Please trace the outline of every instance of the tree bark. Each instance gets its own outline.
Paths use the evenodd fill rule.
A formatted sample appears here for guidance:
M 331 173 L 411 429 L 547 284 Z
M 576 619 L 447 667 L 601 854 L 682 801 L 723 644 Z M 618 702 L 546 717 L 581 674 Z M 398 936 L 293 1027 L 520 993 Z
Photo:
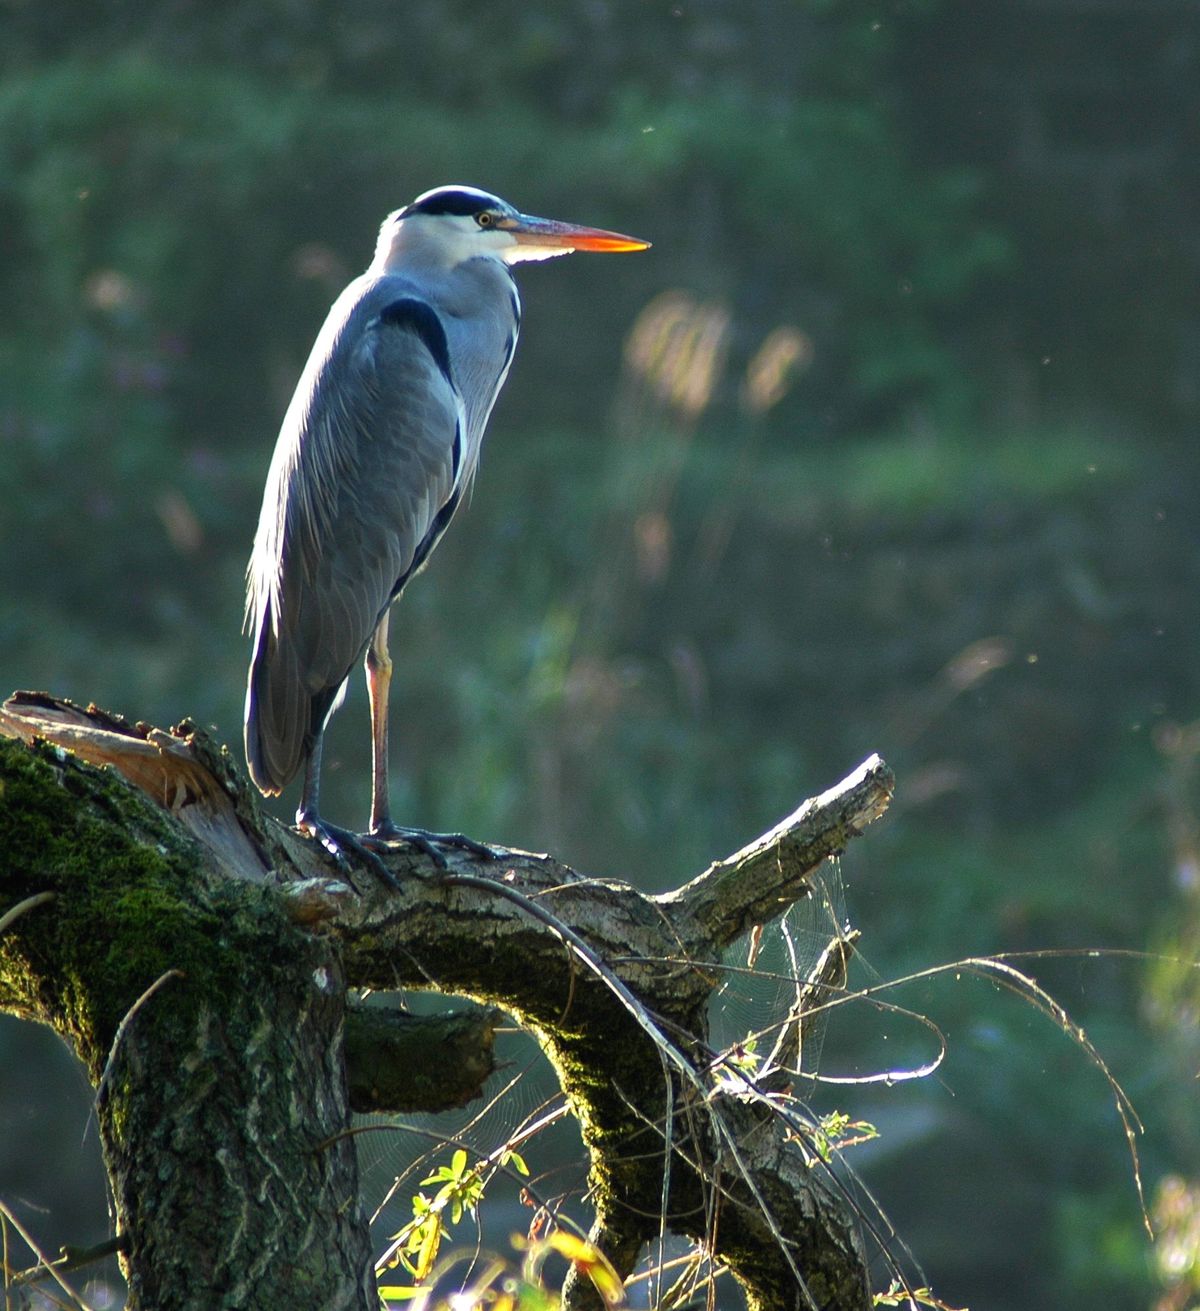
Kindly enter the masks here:
M 96 1117 L 120 1227 L 130 1250 L 125 1266 L 132 1308 L 374 1308 L 367 1232 L 359 1214 L 357 1169 L 352 1145 L 336 1138 L 350 1115 L 341 1046 L 346 987 L 335 941 L 297 929 L 267 885 L 218 876 L 188 831 L 120 777 L 100 772 L 57 748 L 0 741 L 0 903 L 32 889 L 56 894 L 12 923 L 0 943 L 0 1006 L 51 1025 L 72 1043 L 98 1089 Z
M 414 1091 L 404 1022 L 345 1008 L 346 987 L 435 988 L 505 1010 L 538 1035 L 569 1098 L 590 1154 L 596 1242 L 624 1277 L 661 1224 L 705 1242 L 732 1269 L 754 1308 L 868 1308 L 870 1299 L 860 1228 L 835 1176 L 804 1143 L 811 1126 L 781 1092 L 780 1074 L 734 1078 L 707 1045 L 706 1007 L 720 981 L 720 952 L 750 927 L 786 911 L 821 864 L 887 808 L 894 780 L 878 757 L 749 846 L 670 894 L 653 898 L 618 880 L 586 878 L 551 858 L 515 851 L 496 863 L 455 856 L 446 870 L 404 845 L 384 857 L 402 885 L 390 892 L 365 869 L 335 870 L 315 845 L 263 815 L 230 759 L 188 724 L 168 734 L 42 696 L 19 694 L 0 708 L 0 730 L 27 743 L 0 741 L 0 916 L 39 893 L 54 895 L 17 913 L 0 937 L 0 1007 L 50 1024 L 73 1043 L 99 1088 L 98 1113 L 134 1308 L 374 1305 L 368 1240 L 346 1126 L 351 1108 L 461 1105 L 490 1071 L 491 1014 L 461 1018 L 417 1037 L 423 1071 L 451 1070 L 443 1086 Z M 579 1281 L 567 1293 L 581 1307 L 595 1296 Z

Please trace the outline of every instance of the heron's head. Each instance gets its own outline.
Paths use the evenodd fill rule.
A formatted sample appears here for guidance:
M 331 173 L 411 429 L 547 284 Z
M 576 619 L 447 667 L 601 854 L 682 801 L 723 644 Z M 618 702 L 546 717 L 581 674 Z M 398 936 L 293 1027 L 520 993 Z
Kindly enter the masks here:
M 508 264 L 551 258 L 578 250 L 616 252 L 646 249 L 648 242 L 609 231 L 522 214 L 505 200 L 471 186 L 453 185 L 430 190 L 388 217 L 381 229 L 375 261 L 389 267 L 402 258 L 423 257 L 449 267 L 477 257 L 494 257 Z

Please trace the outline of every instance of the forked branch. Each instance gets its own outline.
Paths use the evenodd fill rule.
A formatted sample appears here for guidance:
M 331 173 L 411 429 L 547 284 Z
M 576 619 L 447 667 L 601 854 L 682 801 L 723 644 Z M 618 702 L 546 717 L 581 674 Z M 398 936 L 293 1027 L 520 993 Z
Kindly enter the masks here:
M 223 1013 L 220 992 L 202 1005 L 209 960 L 173 958 L 172 943 L 211 940 L 214 956 L 233 947 L 241 971 L 280 959 L 271 934 L 290 934 L 314 947 L 294 980 L 293 1023 L 306 1024 L 305 988 L 432 988 L 500 1007 L 537 1032 L 570 1100 L 590 1153 L 597 1240 L 625 1276 L 661 1224 L 701 1240 L 737 1275 L 755 1308 L 863 1311 L 870 1303 L 861 1237 L 835 1176 L 813 1165 L 797 1120 L 771 1114 L 772 1086 L 732 1091 L 708 1045 L 707 1006 L 721 980 L 720 953 L 752 925 L 771 920 L 804 895 L 815 871 L 888 807 L 893 777 L 877 756 L 752 843 L 670 894 L 651 898 L 625 882 L 587 878 L 552 858 L 514 851 L 497 863 L 454 855 L 448 872 L 404 845 L 383 857 L 402 884 L 398 893 L 381 887 L 367 870 L 336 870 L 317 847 L 262 813 L 229 757 L 190 725 L 169 734 L 41 695 L 24 694 L 0 709 L 0 731 L 34 744 L 22 759 L 0 742 L 0 784 L 8 771 L 52 790 L 80 793 L 75 811 L 56 809 L 55 851 L 68 849 L 71 823 L 115 827 L 128 843 L 162 844 L 174 832 L 171 872 L 154 866 L 153 891 L 159 915 L 182 917 L 189 933 L 164 936 L 147 958 L 147 978 L 121 976 L 127 1005 L 169 968 L 182 969 L 185 981 L 153 998 L 133 1022 L 134 1035 L 184 998 L 194 1019 L 187 1050 L 209 1052 Z M 80 1043 L 104 1043 L 106 1029 L 82 1034 L 53 976 L 71 950 L 41 913 L 21 915 L 0 942 L 0 1004 L 44 1019 Z M 0 912 L 43 891 L 65 900 L 80 896 L 71 861 L 4 838 L 22 820 L 12 803 L 22 789 L 0 789 Z M 406 1039 L 394 1019 L 353 1014 L 343 1027 L 355 1105 L 398 1105 L 404 1092 L 364 1069 L 379 1052 Z M 444 1105 L 456 1104 L 487 1072 L 491 1019 L 468 1020 L 443 1057 L 424 1066 L 473 1064 L 445 1093 Z M 240 915 L 239 889 L 254 889 L 255 917 L 233 933 L 222 917 Z M 38 960 L 48 977 L 14 989 L 11 964 Z M 139 1230 L 130 1242 L 131 1287 L 145 1252 L 162 1250 Z M 133 923 L 124 929 L 105 891 L 106 934 L 138 941 Z M 138 862 L 126 860 L 127 898 L 137 905 Z M 78 758 L 112 767 L 122 778 L 104 780 Z M 276 1080 L 305 1080 L 306 1070 L 275 1069 Z M 169 1132 L 148 1139 L 155 1151 L 172 1151 Z M 109 998 L 100 1013 L 120 1019 L 121 998 Z M 138 1151 L 137 1141 L 122 1140 L 119 1161 Z M 332 1259 L 345 1260 L 352 1247 L 344 1235 Z M 120 1223 L 153 1224 L 153 1216 L 140 1212 Z M 108 987 L 103 970 L 94 970 L 89 987 Z M 323 1143 L 334 1107 L 323 1102 Z M 221 1234 L 206 1231 L 205 1244 L 220 1247 Z M 179 1106 L 157 1107 L 168 1124 Z M 224 1048 L 237 1047 L 238 1033 L 225 1033 Z M 353 1270 L 340 1286 L 359 1289 Z

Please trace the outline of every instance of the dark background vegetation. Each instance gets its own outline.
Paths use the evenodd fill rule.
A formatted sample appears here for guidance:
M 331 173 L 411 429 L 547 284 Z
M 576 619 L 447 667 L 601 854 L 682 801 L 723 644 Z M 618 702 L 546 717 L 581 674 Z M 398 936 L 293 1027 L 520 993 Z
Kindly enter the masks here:
M 394 619 L 394 803 L 400 817 L 559 853 L 581 868 L 665 888 L 736 847 L 877 749 L 900 777 L 895 810 L 842 869 L 872 983 L 974 952 L 1103 947 L 1153 955 L 1026 962 L 1096 1040 L 1143 1115 L 1142 1173 L 1163 1239 L 1145 1240 L 1123 1134 L 1104 1081 L 1060 1031 L 996 990 L 950 976 L 893 994 L 943 1024 L 952 1045 L 939 1079 L 887 1090 L 818 1089 L 816 1103 L 873 1118 L 883 1137 L 858 1163 L 942 1298 L 977 1308 L 1186 1308 L 1196 1298 L 1200 1124 L 1195 1108 L 1200 988 L 1188 968 L 1200 942 L 1198 418 L 1200 406 L 1200 12 L 1194 0 L 702 0 L 483 5 L 450 0 L 119 0 L 101 6 L 2 0 L 0 31 L 0 690 L 40 686 L 162 724 L 190 715 L 237 743 L 247 645 L 239 635 L 243 571 L 277 424 L 328 302 L 367 261 L 381 216 L 437 182 L 474 182 L 531 211 L 614 227 L 654 241 L 645 256 L 576 259 L 523 271 L 526 324 L 515 370 L 494 417 L 476 496 Z M 105 1212 L 84 1085 L 49 1036 L 8 1020 L 0 1028 L 0 1193 L 50 1245 L 102 1236 Z M 329 816 L 361 825 L 367 808 L 366 696 L 356 684 L 327 748 Z M 928 1036 L 898 1024 L 864 1044 L 847 1018 L 827 1045 L 831 1071 L 883 1069 L 927 1056 Z

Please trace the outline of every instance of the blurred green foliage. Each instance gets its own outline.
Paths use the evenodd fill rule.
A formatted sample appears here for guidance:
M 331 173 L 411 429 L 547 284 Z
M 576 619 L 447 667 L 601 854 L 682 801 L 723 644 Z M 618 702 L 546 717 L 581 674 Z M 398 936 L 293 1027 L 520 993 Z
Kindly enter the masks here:
M 394 806 L 399 817 L 560 852 L 583 868 L 666 887 L 738 846 L 877 748 L 900 775 L 895 813 L 847 862 L 849 905 L 874 970 L 887 977 L 974 951 L 1096 945 L 1194 955 L 1198 914 L 1187 873 L 1196 809 L 1200 562 L 1195 529 L 1197 464 L 1187 386 L 1150 386 L 1191 337 L 1168 213 L 1152 206 L 1114 220 L 1052 173 L 1016 188 L 955 122 L 930 117 L 955 56 L 938 38 L 960 21 L 955 6 L 835 0 L 481 7 L 458 0 L 180 4 L 147 0 L 81 9 L 10 1 L 0 12 L 0 487 L 0 688 L 41 686 L 160 723 L 192 715 L 236 742 L 246 656 L 240 625 L 242 574 L 277 425 L 326 305 L 368 258 L 381 216 L 428 186 L 457 179 L 492 188 L 524 208 L 646 235 L 648 255 L 522 270 L 526 315 L 519 360 L 494 418 L 477 494 L 394 619 Z M 951 1304 L 1080 1307 L 1147 1305 L 1153 1286 L 1126 1157 L 1104 1084 L 1053 1028 L 982 990 L 939 985 L 921 998 L 955 1043 L 943 1086 L 902 1089 L 864 1111 L 883 1133 L 871 1183 Z M 1196 1007 L 1179 970 L 1068 958 L 1034 967 L 1095 1035 L 1146 1118 L 1145 1180 L 1200 1174 L 1200 1149 L 1182 1089 Z M 362 823 L 367 803 L 365 697 L 357 683 L 330 736 L 325 792 L 331 818 Z M 680 334 L 706 322 L 719 345 L 669 378 L 635 343 L 664 293 L 683 293 Z M 771 398 L 754 400 L 750 372 L 780 330 L 796 351 Z M 1029 67 L 982 16 L 999 68 L 1018 90 Z M 1137 331 L 1124 341 L 1108 267 L 1131 302 Z M 691 409 L 663 389 L 680 381 L 698 384 Z M 1166 181 L 1137 195 L 1171 201 Z

